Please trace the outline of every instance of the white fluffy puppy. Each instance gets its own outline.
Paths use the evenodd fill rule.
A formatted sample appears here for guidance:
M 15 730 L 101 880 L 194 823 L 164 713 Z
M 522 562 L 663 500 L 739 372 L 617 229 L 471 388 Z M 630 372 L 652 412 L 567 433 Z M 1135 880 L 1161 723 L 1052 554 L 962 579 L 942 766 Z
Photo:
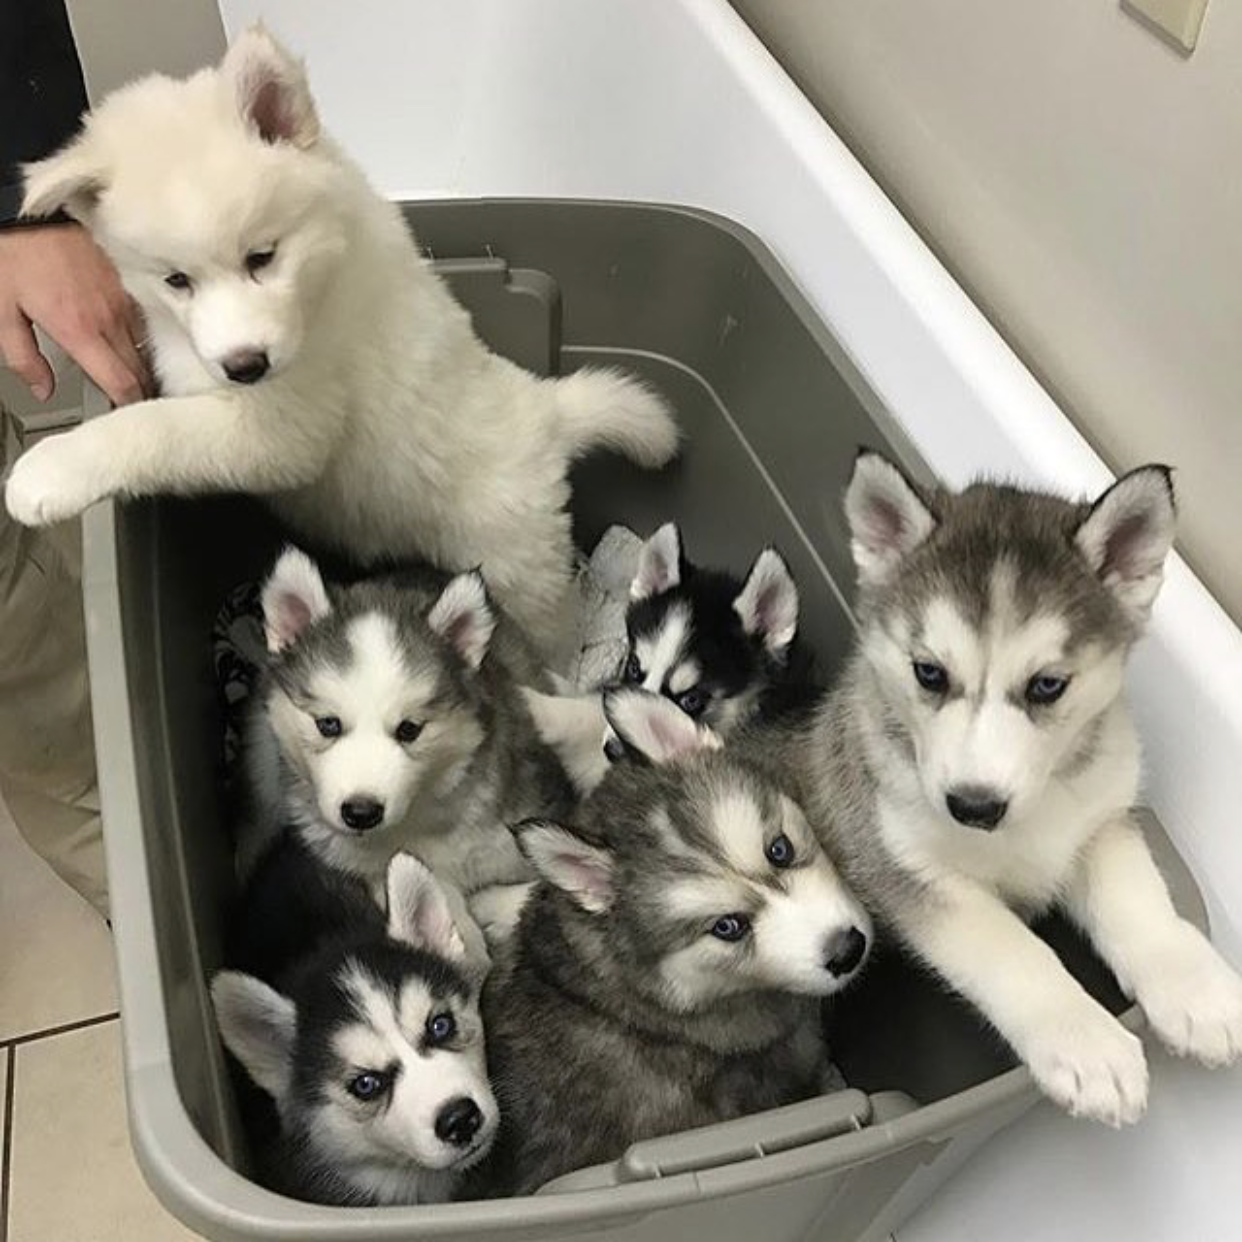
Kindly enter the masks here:
M 105 496 L 234 491 L 262 494 L 301 538 L 363 559 L 421 555 L 452 571 L 481 566 L 499 603 L 538 638 L 555 634 L 572 564 L 566 471 L 573 459 L 596 447 L 616 448 L 647 467 L 661 466 L 675 453 L 678 433 L 663 401 L 635 380 L 611 371 L 582 371 L 563 379 L 541 379 L 491 353 L 474 334 L 469 317 L 420 255 L 398 208 L 375 192 L 357 166 L 323 133 L 302 65 L 257 26 L 242 34 L 219 64 L 181 81 L 154 75 L 117 90 L 87 117 L 81 134 L 61 151 L 26 168 L 26 215 L 64 209 L 91 229 L 145 313 L 163 397 L 121 409 L 35 446 L 18 461 L 7 484 L 6 505 L 18 521 L 36 525 L 71 517 Z

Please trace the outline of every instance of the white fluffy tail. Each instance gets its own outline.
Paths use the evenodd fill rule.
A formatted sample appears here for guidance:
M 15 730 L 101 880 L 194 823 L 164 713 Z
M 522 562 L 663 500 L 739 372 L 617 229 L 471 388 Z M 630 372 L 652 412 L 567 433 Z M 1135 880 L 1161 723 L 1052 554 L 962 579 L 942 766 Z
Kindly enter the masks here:
M 656 392 L 638 380 L 615 370 L 587 369 L 556 381 L 556 398 L 571 457 L 576 458 L 600 447 L 620 452 L 638 464 L 648 468 L 661 468 L 675 456 L 681 436 L 667 404 Z

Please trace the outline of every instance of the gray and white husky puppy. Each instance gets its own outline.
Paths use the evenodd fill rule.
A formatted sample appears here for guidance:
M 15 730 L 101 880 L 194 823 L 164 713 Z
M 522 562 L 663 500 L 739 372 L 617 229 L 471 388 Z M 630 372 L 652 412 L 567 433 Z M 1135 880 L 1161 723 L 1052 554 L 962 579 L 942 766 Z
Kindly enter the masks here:
M 542 684 L 542 665 L 517 629 L 493 607 L 478 572 L 449 577 L 430 570 L 410 570 L 345 586 L 327 586 L 313 561 L 295 548 L 283 553 L 261 593 L 270 662 L 251 717 L 246 746 L 247 787 L 254 804 L 247 816 L 247 838 L 238 844 L 244 867 L 274 832 L 291 823 L 306 846 L 326 864 L 380 886 L 390 858 L 399 850 L 410 851 L 463 893 L 530 877 L 507 825 L 534 814 L 553 813 L 569 804 L 570 790 L 558 760 L 538 738 L 517 684 Z
M 1215 1066 L 1242 1054 L 1242 981 L 1194 927 L 1179 917 L 1132 815 L 1140 779 L 1140 748 L 1122 690 L 1126 660 L 1145 628 L 1173 539 L 1175 514 L 1169 470 L 1155 465 L 1134 470 L 1089 504 L 987 483 L 924 495 L 886 458 L 867 451 L 858 458 L 845 500 L 859 582 L 857 650 L 839 686 L 804 725 L 749 738 L 748 744 L 781 763 L 792 791 L 857 893 L 912 951 L 982 1012 L 1027 1065 L 1043 1091 L 1072 1113 L 1115 1125 L 1136 1120 L 1145 1109 L 1149 1077 L 1142 1044 L 1076 982 L 1023 919 L 1057 904 L 1079 926 L 1170 1050 Z
M 871 934 L 870 920 L 821 848 L 798 807 L 756 768 L 723 752 L 718 737 L 665 699 L 633 688 L 608 694 L 608 721 L 635 758 L 616 764 L 568 825 L 541 819 L 520 824 L 514 834 L 541 878 L 483 995 L 491 1063 L 503 1119 L 494 1159 L 480 1169 L 489 1193 L 525 1193 L 575 1168 L 615 1158 L 633 1142 L 808 1098 L 823 1088 L 829 1060 L 820 1025 L 820 999 L 843 989 L 864 962 Z
M 291 837 L 265 857 L 249 886 L 238 917 L 241 933 L 234 958 L 250 969 L 220 971 L 212 981 L 212 996 L 222 1039 L 275 1109 L 275 1120 L 243 1101 L 263 1180 L 273 1189 L 311 1201 L 345 1206 L 437 1202 L 450 1198 L 465 1171 L 485 1156 L 497 1131 L 498 1112 L 488 1078 L 478 1000 L 482 973 L 470 959 L 444 893 L 424 865 L 401 853 L 388 865 L 386 919 L 361 882 L 322 867 Z

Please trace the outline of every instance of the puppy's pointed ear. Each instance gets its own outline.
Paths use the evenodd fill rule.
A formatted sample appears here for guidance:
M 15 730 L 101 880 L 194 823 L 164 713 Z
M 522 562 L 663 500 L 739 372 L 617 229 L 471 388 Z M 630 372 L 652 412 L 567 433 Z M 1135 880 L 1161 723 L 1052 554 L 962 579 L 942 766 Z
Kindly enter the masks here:
M 567 894 L 584 910 L 590 913 L 602 913 L 610 908 L 615 897 L 614 884 L 615 861 L 610 851 L 600 844 L 591 842 L 567 827 L 545 820 L 527 820 L 512 829 L 519 847 L 538 874 L 546 881 Z
M 221 72 L 234 90 L 241 115 L 266 143 L 286 142 L 303 149 L 313 146 L 320 136 L 320 124 L 303 65 L 273 38 L 262 23 L 256 23 L 243 32 L 228 49 L 221 66 Z
M 104 166 L 96 144 L 88 129 L 51 156 L 23 165 L 24 194 L 21 211 L 24 217 L 44 217 L 61 210 L 80 221 L 88 223 L 105 184 Z
M 604 712 L 608 723 L 629 754 L 659 765 L 673 762 L 691 755 L 721 748 L 721 738 L 709 727 L 697 723 L 667 698 L 636 688 L 624 688 L 606 692 L 604 699 Z
M 427 615 L 428 624 L 433 631 L 445 640 L 471 669 L 478 669 L 486 653 L 497 623 L 497 618 L 491 606 L 483 577 L 477 569 L 458 575 L 449 582 Z
M 285 550 L 263 587 L 261 599 L 267 647 L 274 655 L 293 645 L 310 625 L 331 612 L 331 606 L 321 574 L 314 561 L 298 549 L 290 547 Z
M 1148 616 L 1162 582 L 1164 564 L 1174 540 L 1176 515 L 1171 469 L 1161 465 L 1148 465 L 1127 473 L 1097 499 L 1075 534 L 1075 543 L 1103 583 L 1134 621 L 1141 624 Z
M 212 979 L 211 994 L 218 1025 L 225 1045 L 241 1063 L 257 1085 L 279 1103 L 287 1092 L 290 1083 L 297 1022 L 294 1003 L 255 977 L 237 971 L 221 971 Z
M 733 607 L 739 618 L 745 633 L 760 640 L 770 655 L 779 658 L 785 654 L 797 631 L 799 603 L 797 587 L 783 558 L 771 547 L 761 553 L 752 567 L 742 590 L 733 602 Z
M 637 602 L 672 589 L 681 583 L 684 568 L 681 537 L 678 526 L 672 521 L 662 526 L 644 543 L 640 553 L 638 566 L 630 587 L 630 599 Z
M 464 941 L 457 927 L 445 892 L 430 870 L 413 855 L 397 852 L 389 863 L 386 880 L 389 937 L 453 961 L 460 961 L 465 955 Z
M 852 538 L 851 549 L 861 584 L 878 585 L 887 579 L 904 558 L 923 542 L 935 528 L 938 520 L 905 475 L 888 459 L 874 451 L 862 450 L 857 458 L 845 497 L 845 511 Z

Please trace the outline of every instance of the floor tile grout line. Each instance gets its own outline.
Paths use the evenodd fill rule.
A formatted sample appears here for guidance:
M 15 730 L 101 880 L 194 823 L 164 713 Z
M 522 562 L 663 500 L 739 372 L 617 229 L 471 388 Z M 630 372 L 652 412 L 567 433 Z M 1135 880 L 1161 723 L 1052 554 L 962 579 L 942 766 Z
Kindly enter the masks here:
M 13 1149 L 13 1120 L 16 1065 L 16 1048 L 11 1046 L 4 1050 L 6 1061 L 6 1077 L 3 1107 L 2 1154 L 0 1160 L 4 1173 L 0 1180 L 0 1242 L 7 1242 L 9 1229 L 10 1184 L 12 1179 Z
M 119 1011 L 111 1011 L 106 1013 L 45 1029 L 26 1033 L 0 1040 L 0 1049 L 6 1048 L 13 1049 L 31 1043 L 60 1036 L 120 1019 Z

